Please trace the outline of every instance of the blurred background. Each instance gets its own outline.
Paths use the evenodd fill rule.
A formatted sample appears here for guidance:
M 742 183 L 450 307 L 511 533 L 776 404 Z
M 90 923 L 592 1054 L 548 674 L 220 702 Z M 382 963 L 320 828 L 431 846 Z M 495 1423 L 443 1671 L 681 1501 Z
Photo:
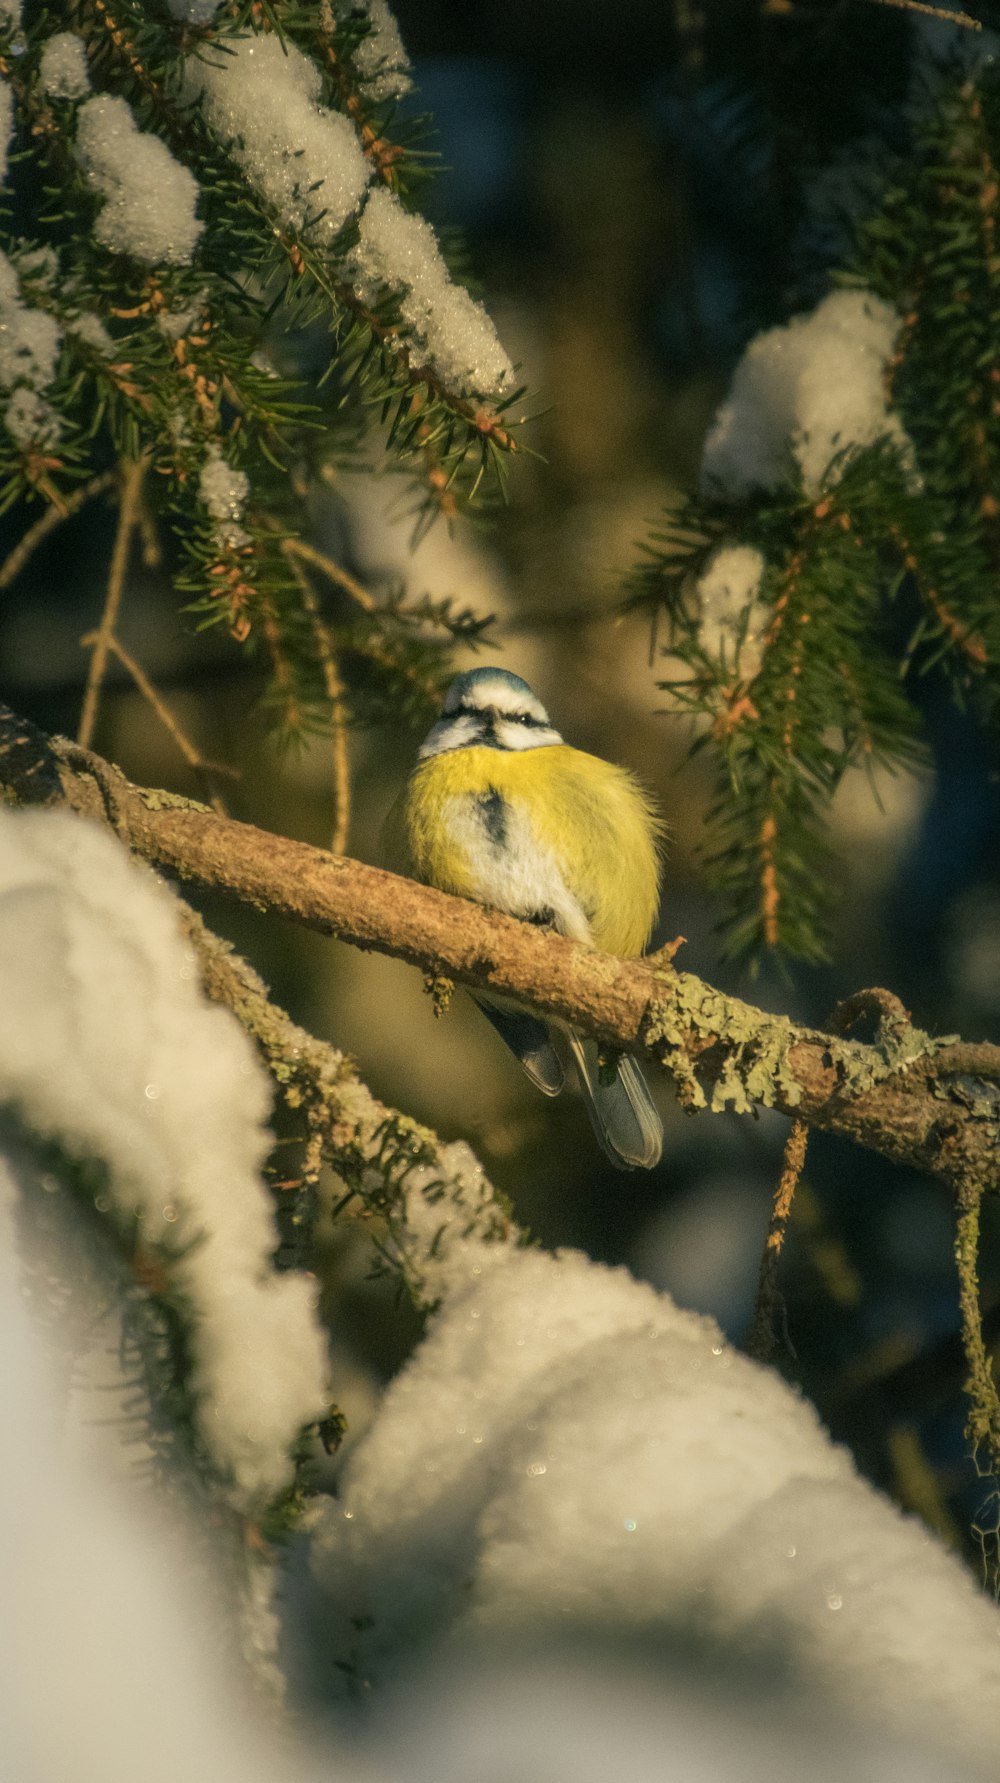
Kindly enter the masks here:
M 969 34 L 866 0 L 547 0 L 473 8 L 453 0 L 396 0 L 418 87 L 408 109 L 433 114 L 439 169 L 418 200 L 442 235 L 461 232 L 464 261 L 529 389 L 531 456 L 514 462 L 507 507 L 481 523 L 439 524 L 411 551 L 411 504 L 399 479 L 340 474 L 314 514 L 314 540 L 377 597 L 399 585 L 496 615 L 486 653 L 531 681 L 569 742 L 629 765 L 653 789 L 671 830 L 658 941 L 686 936 L 679 963 L 721 987 L 818 1025 L 838 999 L 866 984 L 888 984 L 930 1031 L 997 1039 L 1000 1018 L 1000 796 L 995 749 L 929 678 L 922 689 L 934 766 L 925 777 L 845 781 L 832 818 L 843 892 L 833 965 L 744 981 L 722 963 L 697 857 L 711 785 L 656 680 L 666 672 L 647 619 L 621 614 L 625 580 L 668 501 L 696 481 L 702 439 L 740 352 L 754 333 L 817 300 L 846 241 L 844 219 L 906 136 L 906 106 L 926 56 L 960 52 Z M 299 1022 L 351 1053 L 377 1096 L 473 1146 L 523 1222 L 545 1245 L 576 1245 L 715 1315 L 736 1343 L 745 1337 L 787 1123 L 778 1117 L 684 1116 L 660 1085 L 667 1135 L 663 1165 L 651 1175 L 616 1175 L 597 1150 L 578 1100 L 543 1101 L 461 996 L 440 1022 L 412 970 L 203 899 L 206 918 L 248 955 Z M 979 1479 L 966 1453 L 951 1211 L 941 1188 L 819 1135 L 812 1139 L 780 1282 L 786 1302 L 784 1367 L 871 1476 L 970 1555 L 997 1545 L 992 1482 Z M 231 814 L 322 845 L 329 839 L 332 805 L 328 743 L 281 756 L 270 739 L 254 667 L 226 637 L 193 634 L 164 559 L 133 562 L 119 632 L 206 757 L 237 770 L 225 793 Z M 99 619 L 113 517 L 94 505 L 56 536 L 0 601 L 0 696 L 46 729 L 75 733 L 87 661 L 78 641 Z M 331 1238 L 327 1297 L 344 1410 L 356 1435 L 379 1387 L 409 1350 L 416 1322 L 369 1273 L 365 1247 Z M 200 792 L 146 702 L 112 669 L 95 744 L 138 782 Z M 353 800 L 348 852 L 377 862 L 381 824 L 408 771 L 420 738 L 392 724 L 350 733 Z M 984 1242 L 983 1291 L 988 1336 L 1000 1338 L 1000 1249 L 994 1216 Z M 323 349 L 307 337 L 294 348 L 307 375 Z M 26 522 L 16 511 L 4 518 L 7 550 Z

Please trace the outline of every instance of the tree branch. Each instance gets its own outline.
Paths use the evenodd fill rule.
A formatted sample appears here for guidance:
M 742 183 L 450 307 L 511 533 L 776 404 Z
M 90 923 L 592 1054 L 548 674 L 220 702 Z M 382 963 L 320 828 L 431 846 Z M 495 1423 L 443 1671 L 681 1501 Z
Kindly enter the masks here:
M 12 804 L 61 803 L 111 825 L 125 844 L 152 864 L 194 886 L 218 892 L 358 946 L 401 958 L 428 974 L 504 993 L 609 1045 L 644 1053 L 671 1071 L 685 1107 L 771 1107 L 900 1162 L 937 1174 L 957 1189 L 974 1181 L 985 1190 L 997 1188 L 997 1105 L 990 1093 L 970 1093 L 967 1082 L 933 1074 L 939 1043 L 899 1020 L 890 1003 L 874 1045 L 864 1045 L 771 1015 L 673 968 L 667 950 L 643 960 L 621 960 L 361 863 L 227 819 L 177 795 L 136 787 L 101 758 L 62 739 L 51 739 L 0 705 L 0 795 Z

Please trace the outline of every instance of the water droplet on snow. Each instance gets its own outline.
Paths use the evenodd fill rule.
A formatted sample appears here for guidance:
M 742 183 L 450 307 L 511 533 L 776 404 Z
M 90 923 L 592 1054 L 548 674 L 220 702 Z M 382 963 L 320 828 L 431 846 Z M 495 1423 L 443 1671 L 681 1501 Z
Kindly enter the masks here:
M 828 1608 L 832 1611 L 837 1611 L 842 1607 L 843 1601 L 842 1597 L 837 1594 L 832 1594 L 827 1597 L 827 1602 Z
M 154 1083 L 150 1083 L 145 1086 L 145 1095 L 148 1100 L 152 1101 L 158 1099 L 160 1092 L 159 1086 Z
M 527 1475 L 531 1477 L 538 1477 L 546 1474 L 547 1470 L 547 1465 L 543 1462 L 533 1462 L 527 1466 L 526 1471 Z
M 626 1519 L 624 1522 L 624 1529 L 628 1532 L 634 1532 L 637 1527 L 637 1522 L 633 1519 Z
M 786 1555 L 790 1558 L 795 1558 L 797 1555 L 797 1547 L 793 1545 L 786 1548 Z
M 172 1223 L 176 1221 L 178 1217 L 177 1208 L 172 1204 L 166 1204 L 162 1210 L 162 1218 L 167 1223 Z

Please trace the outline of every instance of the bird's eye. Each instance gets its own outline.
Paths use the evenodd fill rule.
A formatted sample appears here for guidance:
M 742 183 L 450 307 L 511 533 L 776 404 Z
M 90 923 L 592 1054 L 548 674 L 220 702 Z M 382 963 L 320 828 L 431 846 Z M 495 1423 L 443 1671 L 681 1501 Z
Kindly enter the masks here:
M 524 725 L 530 725 L 533 721 L 530 714 L 524 713 L 511 713 L 510 717 L 512 721 Z

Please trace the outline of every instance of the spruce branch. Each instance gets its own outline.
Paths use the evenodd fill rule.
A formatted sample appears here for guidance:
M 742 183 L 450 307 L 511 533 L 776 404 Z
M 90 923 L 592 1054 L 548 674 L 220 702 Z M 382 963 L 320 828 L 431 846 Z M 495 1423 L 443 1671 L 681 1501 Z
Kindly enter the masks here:
M 5 708 L 0 708 L 0 785 L 11 804 L 60 802 L 113 827 L 123 842 L 151 864 L 193 886 L 210 889 L 347 942 L 406 960 L 426 974 L 513 996 L 547 1017 L 566 1021 L 605 1045 L 644 1052 L 670 1072 L 686 1107 L 767 1106 L 937 1176 L 952 1186 L 970 1179 L 993 1193 L 997 1185 L 997 1113 L 992 1101 L 950 1074 L 949 1046 L 893 1019 L 881 1020 L 874 1044 L 859 1043 L 768 1014 L 675 969 L 668 949 L 645 960 L 619 960 L 392 874 L 224 818 L 176 796 L 133 786 L 103 759 L 64 741 L 49 739 Z

